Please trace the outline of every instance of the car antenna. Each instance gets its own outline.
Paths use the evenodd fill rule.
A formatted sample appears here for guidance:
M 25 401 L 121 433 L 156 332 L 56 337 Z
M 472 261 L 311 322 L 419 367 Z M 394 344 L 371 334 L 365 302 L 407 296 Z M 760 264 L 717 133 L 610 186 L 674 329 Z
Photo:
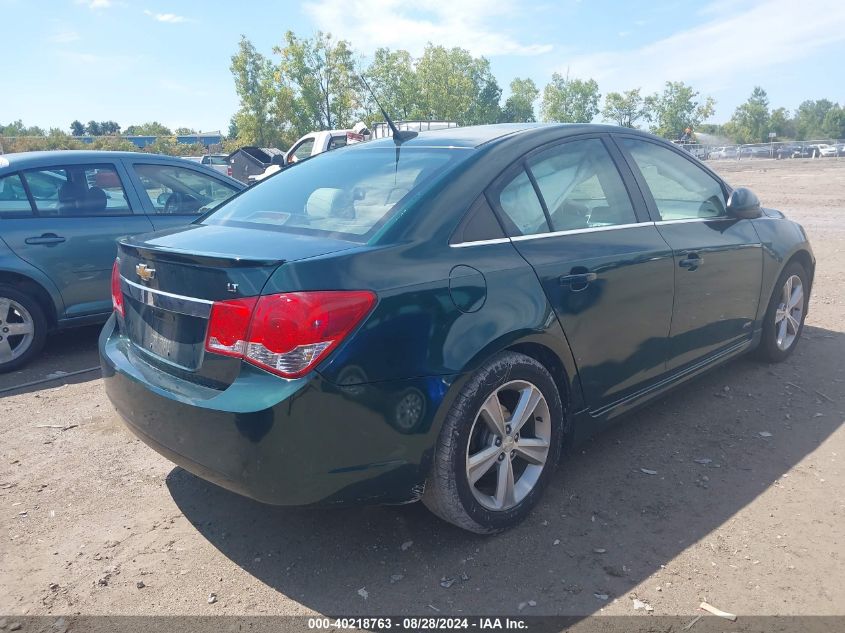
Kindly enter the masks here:
M 417 136 L 419 132 L 411 130 L 404 130 L 400 131 L 376 98 L 375 94 L 362 75 L 358 76 L 364 86 L 370 94 L 384 117 L 388 126 L 391 130 L 394 141 L 398 146 L 404 141 L 409 140 Z

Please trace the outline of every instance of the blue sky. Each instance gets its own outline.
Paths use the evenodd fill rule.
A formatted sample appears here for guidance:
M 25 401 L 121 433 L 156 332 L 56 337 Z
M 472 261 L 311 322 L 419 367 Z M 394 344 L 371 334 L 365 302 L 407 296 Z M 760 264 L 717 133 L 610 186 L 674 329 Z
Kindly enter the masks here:
M 642 86 L 645 93 L 657 91 L 665 80 L 682 80 L 717 99 L 716 121 L 725 121 L 757 84 L 767 89 L 772 105 L 793 109 L 804 99 L 827 98 L 845 104 L 845 0 L 655 0 L 651 2 L 596 0 L 527 1 L 523 0 L 307 0 L 202 1 L 198 0 L 0 0 L 4 59 L 0 124 L 20 118 L 28 125 L 68 127 L 71 120 L 114 119 L 124 126 L 151 120 L 208 131 L 226 128 L 238 104 L 228 67 L 241 33 L 267 55 L 288 28 L 304 36 L 321 29 L 347 39 L 366 57 L 378 46 L 405 48 L 418 55 L 427 42 L 463 47 L 488 58 L 503 88 L 516 76 L 530 76 L 542 89 L 554 71 L 597 79 L 602 93 Z

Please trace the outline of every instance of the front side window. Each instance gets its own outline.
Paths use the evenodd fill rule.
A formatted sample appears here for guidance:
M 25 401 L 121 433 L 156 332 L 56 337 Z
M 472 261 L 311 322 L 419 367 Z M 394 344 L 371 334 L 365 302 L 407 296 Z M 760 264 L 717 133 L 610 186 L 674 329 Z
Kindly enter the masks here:
M 135 164 L 134 168 L 156 213 L 161 214 L 197 214 L 224 201 L 236 193 L 238 189 L 211 176 L 186 168 L 169 165 Z
M 19 175 L 15 174 L 0 178 L 0 217 L 28 216 L 33 212 L 22 181 Z
M 662 221 L 707 218 L 727 217 L 725 197 L 720 183 L 705 171 L 690 161 L 670 150 L 653 143 L 625 137 L 621 143 L 627 148 L 640 171 L 651 193 Z
M 27 171 L 23 174 L 33 198 L 39 216 L 56 217 L 70 216 L 129 215 L 131 211 L 120 177 L 114 167 L 109 165 L 70 165 Z
M 547 208 L 553 231 L 574 230 L 637 223 L 636 215 L 620 175 L 600 138 L 569 142 L 553 147 L 529 159 L 528 166 L 535 179 Z
M 218 209 L 202 222 L 211 224 L 271 228 L 287 232 L 324 235 L 336 234 L 345 239 L 364 241 L 397 210 L 411 194 L 426 186 L 470 154 L 467 150 L 405 147 L 400 149 L 352 147 L 322 154 L 312 159 L 288 168 L 249 189 Z

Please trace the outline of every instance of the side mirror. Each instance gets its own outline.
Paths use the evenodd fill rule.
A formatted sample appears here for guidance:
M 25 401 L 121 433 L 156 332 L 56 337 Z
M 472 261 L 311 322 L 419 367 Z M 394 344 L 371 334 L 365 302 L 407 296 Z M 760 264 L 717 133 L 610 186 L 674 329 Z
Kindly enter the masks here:
M 746 188 L 738 188 L 733 191 L 729 197 L 727 203 L 727 211 L 732 216 L 741 219 L 753 219 L 761 217 L 762 214 L 759 200 L 755 194 L 750 190 Z

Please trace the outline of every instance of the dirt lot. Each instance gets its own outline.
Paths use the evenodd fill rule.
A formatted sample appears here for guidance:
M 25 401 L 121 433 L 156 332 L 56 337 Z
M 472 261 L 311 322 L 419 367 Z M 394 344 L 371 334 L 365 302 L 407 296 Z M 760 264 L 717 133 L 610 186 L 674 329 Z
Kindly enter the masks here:
M 94 372 L 0 394 L 0 614 L 434 614 L 634 614 L 631 596 L 653 605 L 655 614 L 693 614 L 702 600 L 738 614 L 845 614 L 845 311 L 845 160 L 715 162 L 731 184 L 752 186 L 766 205 L 780 208 L 808 228 L 819 261 L 807 329 L 796 354 L 784 365 L 768 366 L 743 358 L 680 389 L 594 440 L 561 466 L 541 505 L 521 527 L 497 537 L 479 538 L 438 521 L 420 505 L 330 510 L 272 508 L 235 496 L 191 476 L 144 446 L 121 427 Z M 96 327 L 53 338 L 44 357 L 24 371 L 0 377 L 0 390 L 60 371 L 72 371 L 96 365 Z

